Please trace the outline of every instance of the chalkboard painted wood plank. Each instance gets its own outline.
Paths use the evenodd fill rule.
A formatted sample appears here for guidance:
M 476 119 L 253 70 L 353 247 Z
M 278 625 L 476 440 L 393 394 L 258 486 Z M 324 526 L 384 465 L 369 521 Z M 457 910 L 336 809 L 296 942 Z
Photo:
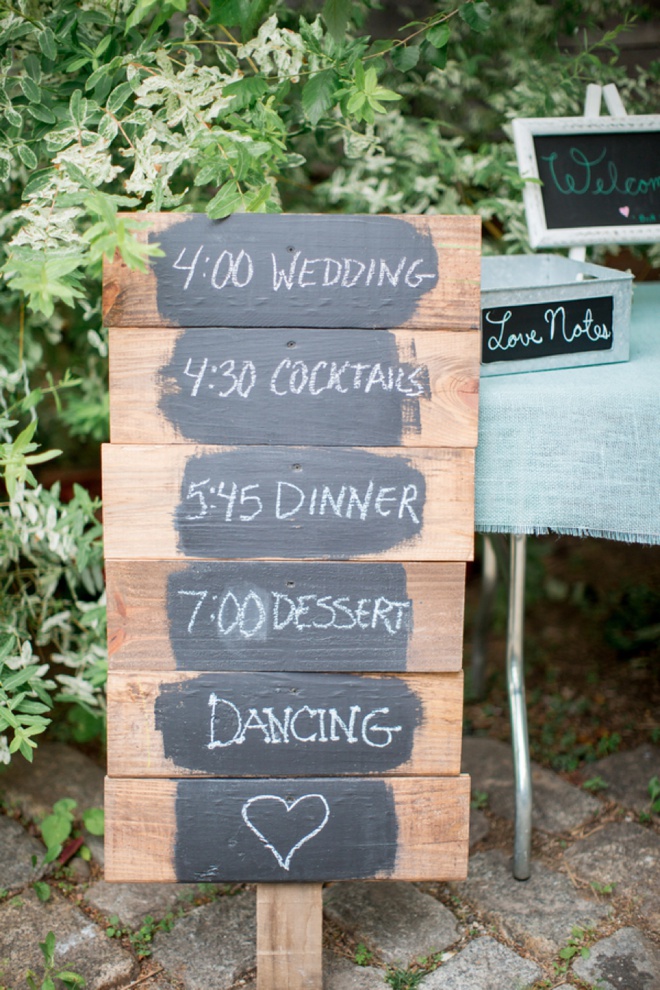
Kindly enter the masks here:
M 350 445 L 476 446 L 479 369 L 479 341 L 477 333 L 345 330 L 219 329 L 111 329 L 110 334 L 111 439 L 116 443 L 169 443 L 186 442 L 248 444 L 279 443 Z
M 473 548 L 474 450 L 458 448 L 406 448 L 405 453 L 395 448 L 201 447 L 178 445 L 110 445 L 103 446 L 105 551 L 109 558 L 173 559 L 179 557 L 234 559 L 319 559 L 470 560 Z
M 109 664 L 112 670 L 273 670 L 449 672 L 461 670 L 465 573 L 465 563 L 240 562 L 196 561 L 191 562 L 106 560 Z
M 106 817 L 105 876 L 111 882 L 200 882 L 205 881 L 309 882 L 345 879 L 464 880 L 467 868 L 470 779 L 465 774 L 456 777 L 308 778 L 293 780 L 227 780 L 219 779 L 167 780 L 106 778 L 105 801 Z
M 119 259 L 104 268 L 104 322 L 110 326 L 242 326 L 411 327 L 458 330 L 479 329 L 479 268 L 481 225 L 478 217 L 446 216 L 233 215 L 222 221 L 210 221 L 205 215 L 149 214 L 140 238 L 158 241 L 166 256 L 153 260 L 149 274 L 131 271 Z
M 111 673 L 108 682 L 108 773 L 114 777 L 179 777 L 184 776 L 263 777 L 334 776 L 346 774 L 453 775 L 460 771 L 463 674 L 384 676 L 347 674 L 188 673 L 168 674 L 146 672 L 138 674 Z
M 257 990 L 318 990 L 322 985 L 322 884 L 257 884 Z

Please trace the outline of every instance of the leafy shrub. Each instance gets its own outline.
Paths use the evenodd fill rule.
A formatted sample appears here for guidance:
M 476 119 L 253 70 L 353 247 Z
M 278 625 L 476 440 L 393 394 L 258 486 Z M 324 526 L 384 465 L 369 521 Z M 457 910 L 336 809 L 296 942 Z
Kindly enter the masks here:
M 234 211 L 477 212 L 484 218 L 487 251 L 527 250 L 518 175 L 507 122 L 514 115 L 578 114 L 587 82 L 616 82 L 631 113 L 657 107 L 660 64 L 627 75 L 615 58 L 619 27 L 603 34 L 603 25 L 626 20 L 627 0 L 544 3 L 540 0 L 429 2 L 421 15 L 386 38 L 371 40 L 368 18 L 377 0 L 342 0 L 288 5 L 278 0 L 101 0 L 16 0 L 0 5 L 0 185 L 2 189 L 0 331 L 0 460 L 8 495 L 0 507 L 0 682 L 0 761 L 7 762 L 16 750 L 29 759 L 58 699 L 89 719 L 102 714 L 105 665 L 100 504 L 79 484 L 70 499 L 36 472 L 53 451 L 62 448 L 57 470 L 97 466 L 99 442 L 107 438 L 107 342 L 101 319 L 100 278 L 102 258 L 118 251 L 129 266 L 143 269 L 157 248 L 137 244 L 138 210 L 197 210 L 219 219 Z M 583 43 L 578 30 L 589 28 L 600 41 Z M 558 36 L 576 40 L 570 52 L 559 49 Z M 389 19 L 402 19 L 395 4 Z M 637 17 L 651 16 L 638 4 Z

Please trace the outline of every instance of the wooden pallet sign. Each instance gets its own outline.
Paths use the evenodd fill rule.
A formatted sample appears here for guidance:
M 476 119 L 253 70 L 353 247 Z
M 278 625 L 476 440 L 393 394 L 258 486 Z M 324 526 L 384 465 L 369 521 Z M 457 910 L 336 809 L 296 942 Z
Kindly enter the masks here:
M 104 314 L 110 329 L 111 443 L 104 448 L 104 512 L 110 654 L 108 776 L 106 783 L 106 877 L 118 881 L 255 881 L 258 885 L 258 990 L 296 990 L 321 986 L 320 882 L 347 879 L 461 879 L 467 867 L 469 779 L 460 773 L 462 706 L 462 634 L 465 562 L 472 556 L 479 355 L 479 220 L 467 217 L 234 216 L 216 223 L 200 216 L 153 215 L 139 236 L 159 243 L 164 253 L 146 274 L 131 272 L 118 259 L 104 270 Z M 295 920 L 298 911 L 309 920 L 301 930 Z

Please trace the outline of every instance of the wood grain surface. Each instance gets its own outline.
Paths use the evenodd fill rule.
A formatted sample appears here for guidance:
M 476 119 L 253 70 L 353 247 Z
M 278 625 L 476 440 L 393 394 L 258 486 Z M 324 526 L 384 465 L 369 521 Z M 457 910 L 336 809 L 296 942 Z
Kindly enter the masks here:
M 221 833 L 230 807 L 223 795 L 244 788 L 238 796 L 239 807 L 247 794 L 262 793 L 275 796 L 280 790 L 294 798 L 291 782 L 194 780 L 182 782 L 188 786 L 183 793 L 177 780 L 106 779 L 106 797 L 105 878 L 113 882 L 199 882 L 203 874 L 212 881 L 230 880 L 237 869 L 244 871 L 244 881 L 272 882 L 272 873 L 265 879 L 257 859 L 274 864 L 278 882 L 306 882 L 307 878 L 296 875 L 294 855 L 288 871 L 280 868 L 262 840 L 246 828 L 246 854 L 254 855 L 254 861 L 242 864 L 226 852 Z M 338 819 L 343 812 L 352 825 L 347 827 L 343 845 L 326 845 L 321 832 L 299 850 L 316 860 L 324 880 L 362 878 L 420 881 L 437 879 L 464 880 L 467 868 L 470 781 L 467 775 L 441 778 L 389 778 L 383 783 L 394 819 L 385 828 L 380 807 L 372 802 L 373 820 L 364 822 L 360 816 L 360 796 L 375 779 L 339 778 L 333 781 L 305 780 L 305 792 L 334 791 Z M 194 832 L 181 832 L 177 825 L 177 814 L 181 823 L 193 822 L 206 838 L 208 848 L 200 850 Z M 395 844 L 394 853 L 385 847 L 388 833 Z M 197 866 L 186 866 L 187 857 L 197 855 Z M 365 864 L 374 863 L 373 873 L 365 874 Z M 281 843 L 280 857 L 291 850 Z M 335 809 L 334 801 L 329 803 L 332 813 Z M 240 808 L 236 820 L 240 828 Z
M 237 215 L 215 222 L 200 214 L 144 214 L 143 241 L 151 234 L 165 252 L 165 258 L 153 259 L 148 274 L 129 269 L 119 258 L 104 266 L 103 314 L 107 326 L 284 326 L 405 327 L 425 329 L 478 330 L 479 322 L 481 221 L 477 216 L 441 216 Z M 328 288 L 323 266 L 330 255 L 344 265 L 348 257 L 363 258 L 364 273 L 360 281 L 352 285 L 356 265 Z M 288 269 L 301 252 L 292 286 L 273 290 L 273 267 Z M 411 272 L 406 286 L 404 276 L 420 255 L 433 255 L 436 280 L 415 286 L 418 274 L 427 273 L 429 258 Z M 379 266 L 369 294 L 362 290 L 371 258 Z M 392 275 L 404 261 L 399 275 L 382 277 L 380 265 L 384 257 Z M 400 305 L 407 295 L 413 299 L 405 312 Z M 226 278 L 233 260 L 235 279 Z M 237 259 L 242 250 L 249 254 L 249 261 Z M 313 267 L 302 270 L 305 257 Z
M 113 777 L 248 776 L 314 776 L 387 772 L 402 775 L 458 775 L 461 755 L 463 674 L 386 676 L 371 675 L 228 673 L 202 674 L 180 672 L 168 675 L 147 672 L 138 674 L 110 674 L 108 681 L 108 774 Z
M 112 671 L 146 671 L 248 669 L 285 670 L 450 672 L 461 670 L 462 658 L 465 564 L 460 562 L 436 563 L 369 564 L 312 562 L 287 564 L 116 560 L 106 560 L 109 664 Z M 256 595 L 263 611 L 254 618 L 254 597 L 249 614 L 245 605 L 251 595 Z M 235 606 L 220 629 L 218 607 Z M 356 616 L 360 601 L 366 613 Z M 243 621 L 236 621 L 239 607 Z M 266 620 L 256 629 L 264 614 Z
M 186 556 L 228 559 L 365 559 L 445 561 L 473 558 L 474 450 L 405 448 L 405 457 L 395 448 L 235 448 L 174 445 L 111 445 L 103 447 L 103 476 L 105 551 L 109 559 L 173 559 Z M 349 519 L 349 486 L 354 486 L 362 501 L 376 477 L 369 506 L 370 519 L 367 527 L 355 506 Z M 327 485 L 336 500 L 344 487 L 342 518 L 328 505 L 320 527 L 321 484 Z M 299 502 L 298 490 L 305 498 L 302 512 L 292 512 L 292 498 Z M 378 492 L 395 493 L 377 512 Z M 232 518 L 227 522 L 229 492 L 233 494 Z M 288 500 L 277 506 L 281 484 Z M 259 510 L 254 496 L 265 499 Z M 213 493 L 222 486 L 222 497 Z
M 322 884 L 257 884 L 257 990 L 319 990 L 322 984 Z
M 113 443 L 304 443 L 336 445 L 476 446 L 479 372 L 479 334 L 472 333 L 353 330 L 235 330 L 219 329 L 173 330 L 165 328 L 121 329 L 110 329 L 110 385 L 111 439 Z

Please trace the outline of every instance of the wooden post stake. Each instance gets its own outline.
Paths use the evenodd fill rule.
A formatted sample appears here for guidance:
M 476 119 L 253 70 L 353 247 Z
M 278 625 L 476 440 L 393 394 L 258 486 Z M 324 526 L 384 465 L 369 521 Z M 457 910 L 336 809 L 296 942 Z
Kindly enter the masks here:
M 322 990 L 322 885 L 313 883 L 295 884 L 257 884 L 257 990 Z

